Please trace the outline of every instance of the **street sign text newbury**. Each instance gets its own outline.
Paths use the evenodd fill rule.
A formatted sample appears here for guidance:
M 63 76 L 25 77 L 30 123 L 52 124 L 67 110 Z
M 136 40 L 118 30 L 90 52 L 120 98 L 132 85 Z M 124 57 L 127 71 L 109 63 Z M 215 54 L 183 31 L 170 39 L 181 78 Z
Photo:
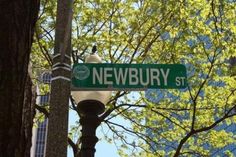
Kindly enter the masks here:
M 178 64 L 121 64 L 87 63 L 77 63 L 79 64 L 74 64 L 72 74 L 72 86 L 73 90 L 144 90 L 148 88 L 165 89 L 179 89 L 187 87 L 186 73 L 186 69 L 184 65 Z

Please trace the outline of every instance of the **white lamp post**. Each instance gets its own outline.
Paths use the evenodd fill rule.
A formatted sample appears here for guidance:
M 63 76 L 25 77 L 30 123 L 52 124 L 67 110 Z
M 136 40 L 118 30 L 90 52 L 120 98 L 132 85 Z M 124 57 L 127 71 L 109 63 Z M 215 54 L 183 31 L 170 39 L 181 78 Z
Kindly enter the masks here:
M 111 91 L 75 91 L 77 92 L 72 92 L 72 96 L 73 96 L 77 104 L 77 109 L 80 114 L 80 123 L 82 126 L 82 131 L 81 129 L 82 134 L 81 139 L 81 144 L 80 157 L 94 157 L 95 149 L 95 145 L 98 140 L 96 136 L 96 128 L 100 125 L 101 121 L 98 116 L 105 111 L 105 105 L 108 101 L 111 95 Z M 92 63 L 96 64 L 97 63 L 101 63 L 101 59 L 98 55 L 94 54 L 93 54 L 89 56 L 88 56 L 85 61 L 87 63 Z

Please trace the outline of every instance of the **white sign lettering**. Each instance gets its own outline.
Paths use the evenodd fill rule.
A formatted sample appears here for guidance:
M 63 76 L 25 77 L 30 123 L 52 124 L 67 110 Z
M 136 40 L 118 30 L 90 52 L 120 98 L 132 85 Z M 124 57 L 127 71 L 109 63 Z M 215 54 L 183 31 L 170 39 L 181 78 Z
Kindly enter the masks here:
M 93 68 L 92 71 L 92 80 L 93 84 L 98 84 L 96 83 L 107 85 L 111 85 L 115 84 L 120 85 L 124 85 L 127 83 L 130 85 L 136 85 L 140 84 L 144 86 L 151 85 L 156 85 L 160 86 L 162 83 L 164 86 L 168 86 L 168 77 L 170 73 L 170 69 L 169 68 L 165 69 L 159 68 L 161 69 L 155 68 L 148 68 L 144 69 L 140 68 L 121 68 L 103 67 L 105 68 L 100 67 L 99 69 Z M 116 79 L 112 80 L 113 76 Z M 146 73 L 145 74 L 145 75 L 142 74 Z

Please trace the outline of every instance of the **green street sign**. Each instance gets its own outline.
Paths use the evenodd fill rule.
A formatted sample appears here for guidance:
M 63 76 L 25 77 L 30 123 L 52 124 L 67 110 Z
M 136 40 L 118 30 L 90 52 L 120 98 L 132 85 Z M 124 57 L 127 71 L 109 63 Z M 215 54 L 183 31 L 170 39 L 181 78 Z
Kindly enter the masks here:
M 87 63 L 79 63 L 73 65 L 72 78 L 72 90 L 144 90 L 148 88 L 165 89 L 178 89 L 185 88 L 187 85 L 186 69 L 184 65 L 178 64 L 121 64 Z

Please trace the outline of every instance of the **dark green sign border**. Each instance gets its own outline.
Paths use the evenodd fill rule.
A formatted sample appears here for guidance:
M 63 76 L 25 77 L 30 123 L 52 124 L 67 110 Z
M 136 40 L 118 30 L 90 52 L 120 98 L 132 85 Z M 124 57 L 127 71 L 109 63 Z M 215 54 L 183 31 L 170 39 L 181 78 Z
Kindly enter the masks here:
M 186 67 L 181 64 L 119 64 L 97 63 L 78 63 L 73 65 L 72 74 L 72 90 L 76 91 L 77 90 L 105 90 L 109 91 L 114 90 L 123 90 L 127 91 L 135 90 L 133 91 L 145 90 L 149 88 L 156 89 L 181 89 L 186 88 L 187 82 Z M 102 77 L 106 73 L 106 78 Z M 124 79 L 122 83 L 122 75 Z M 138 78 L 138 83 L 136 82 Z

